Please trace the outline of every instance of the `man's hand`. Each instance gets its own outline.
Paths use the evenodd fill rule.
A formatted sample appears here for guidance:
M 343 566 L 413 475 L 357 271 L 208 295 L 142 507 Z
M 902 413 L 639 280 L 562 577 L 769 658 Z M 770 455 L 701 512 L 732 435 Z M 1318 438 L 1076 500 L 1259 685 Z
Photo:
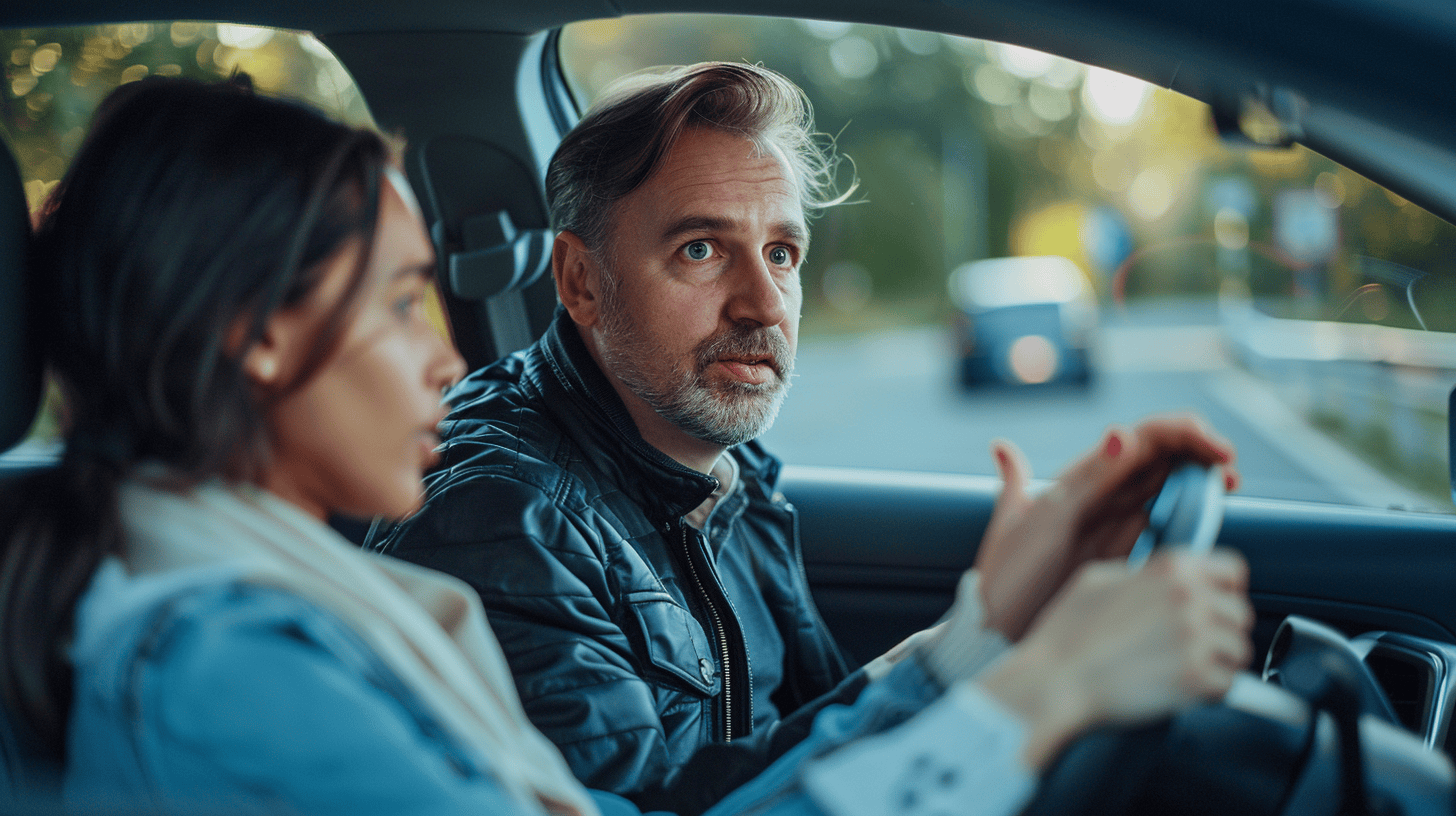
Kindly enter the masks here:
M 1009 442 L 997 439 L 992 448 L 1004 485 L 979 550 L 975 567 L 982 573 L 980 588 L 987 612 L 987 624 L 1015 642 L 1023 636 L 1045 604 L 1080 566 L 1090 560 L 1126 557 L 1147 521 L 1146 503 L 1155 496 L 1173 467 L 1188 460 L 1224 467 L 1229 491 L 1238 486 L 1233 447 L 1193 416 L 1152 418 L 1129 430 L 1110 428 L 1101 444 L 1067 469 L 1048 489 L 1033 498 L 1026 493 L 1031 471 L 1019 450 Z
M 1120 561 L 1087 564 L 1052 602 L 1022 643 L 976 682 L 1023 718 L 1029 731 L 1024 757 L 1031 767 L 1042 767 L 1072 736 L 1095 724 L 1133 723 L 1168 714 L 1195 700 L 1220 698 L 1251 658 L 1249 634 L 1254 616 L 1246 596 L 1248 567 L 1232 550 L 1217 549 L 1205 556 L 1178 551 L 1156 553 L 1139 572 Z

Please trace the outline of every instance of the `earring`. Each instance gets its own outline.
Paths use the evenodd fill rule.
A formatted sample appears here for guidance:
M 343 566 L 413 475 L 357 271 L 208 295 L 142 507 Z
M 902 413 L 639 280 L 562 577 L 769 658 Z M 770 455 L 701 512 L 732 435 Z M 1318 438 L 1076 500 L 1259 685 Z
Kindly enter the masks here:
M 271 382 L 277 375 L 278 364 L 276 358 L 265 357 L 258 360 L 256 366 L 257 370 L 256 373 L 259 379 L 265 382 Z

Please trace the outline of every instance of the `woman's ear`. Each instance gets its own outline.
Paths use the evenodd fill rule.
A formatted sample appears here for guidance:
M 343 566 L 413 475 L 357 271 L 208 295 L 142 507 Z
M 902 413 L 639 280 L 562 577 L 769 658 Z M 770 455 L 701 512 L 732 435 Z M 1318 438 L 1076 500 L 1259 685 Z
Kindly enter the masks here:
M 274 387 L 286 380 L 287 371 L 298 359 L 303 347 L 299 344 L 309 339 L 306 309 L 285 309 L 273 313 L 264 324 L 262 333 L 242 356 L 241 366 L 244 373 L 256 386 L 266 389 Z M 240 318 L 229 333 L 228 344 L 232 349 L 242 345 L 250 327 L 248 319 Z
M 257 385 L 263 387 L 270 387 L 276 383 L 281 365 L 279 355 L 272 350 L 265 348 L 261 341 L 252 347 L 243 359 L 243 369 L 246 375 Z
M 552 268 L 559 299 L 574 321 L 582 328 L 589 328 L 598 321 L 600 314 L 600 269 L 596 260 L 579 237 L 570 231 L 561 231 L 555 238 L 552 255 Z

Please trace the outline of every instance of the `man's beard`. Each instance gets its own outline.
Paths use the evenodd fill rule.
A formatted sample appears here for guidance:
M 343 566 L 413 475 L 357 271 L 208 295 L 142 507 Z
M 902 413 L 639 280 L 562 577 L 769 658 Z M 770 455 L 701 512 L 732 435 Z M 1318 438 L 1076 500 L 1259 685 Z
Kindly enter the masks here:
M 660 415 L 695 439 L 729 447 L 755 438 L 774 424 L 788 389 L 794 362 L 789 344 L 780 328 L 734 324 L 731 328 L 705 339 L 691 351 L 691 368 L 683 369 L 661 348 L 654 345 L 636 330 L 635 322 L 625 306 L 614 276 L 604 270 L 600 295 L 601 334 L 599 348 L 604 366 Z M 763 359 L 777 375 L 764 384 L 707 378 L 705 373 L 710 364 L 723 359 Z

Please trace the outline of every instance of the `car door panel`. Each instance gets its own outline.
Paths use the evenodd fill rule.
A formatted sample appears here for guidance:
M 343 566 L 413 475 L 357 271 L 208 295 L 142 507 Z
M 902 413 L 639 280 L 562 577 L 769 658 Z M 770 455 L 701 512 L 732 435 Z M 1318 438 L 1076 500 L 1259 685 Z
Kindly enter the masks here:
M 997 481 L 984 477 L 787 467 L 782 489 L 799 509 L 806 570 L 822 615 L 845 649 L 858 660 L 867 660 L 942 615 L 951 602 L 959 573 L 973 562 L 977 543 L 994 507 Z M 1451 591 L 1456 570 L 1456 516 L 1243 498 L 1230 496 L 1219 542 L 1241 551 L 1250 564 L 1250 594 L 1260 619 L 1254 636 L 1260 656 L 1280 620 L 1291 613 L 1316 618 L 1353 635 L 1374 630 L 1388 630 L 1445 642 L 1456 642 L 1456 592 Z
M 787 466 L 781 488 L 798 509 L 806 569 L 820 613 L 852 661 L 862 663 L 885 651 L 905 636 L 936 621 L 950 606 L 960 574 L 973 562 L 978 541 L 990 517 L 998 482 L 984 477 Z

